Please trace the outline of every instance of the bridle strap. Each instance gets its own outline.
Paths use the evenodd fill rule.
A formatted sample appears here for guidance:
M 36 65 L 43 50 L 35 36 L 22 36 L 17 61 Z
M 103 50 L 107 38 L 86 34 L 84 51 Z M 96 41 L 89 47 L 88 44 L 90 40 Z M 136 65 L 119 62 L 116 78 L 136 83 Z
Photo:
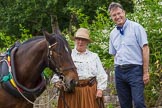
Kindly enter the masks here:
M 58 64 L 57 66 L 56 63 L 52 58 L 52 54 L 51 51 L 52 53 L 51 48 L 56 45 L 57 45 L 57 42 L 53 43 L 55 44 L 49 45 L 49 42 L 48 45 L 48 55 L 47 53 L 48 61 L 48 65 L 49 67 L 49 62 L 51 62 L 54 66 L 55 64 L 55 67 L 57 71 L 57 72 L 64 73 L 62 72 L 67 71 L 71 69 L 76 69 L 76 67 L 74 66 L 63 68 L 59 68 Z
M 74 66 L 63 68 L 59 68 L 56 64 L 56 63 L 53 59 L 49 58 L 48 60 L 53 64 L 56 66 L 57 67 L 55 67 L 58 72 L 62 73 L 71 69 L 76 69 L 76 67 Z
M 76 69 L 76 67 L 74 66 L 70 67 L 62 68 L 58 69 L 62 72 L 67 71 L 71 69 Z
M 49 61 L 51 61 L 51 57 L 52 59 L 51 55 L 52 57 L 52 53 L 50 49 L 58 43 L 56 41 L 54 44 L 50 45 L 48 41 L 47 43 L 47 56 L 48 60 L 47 65 L 49 68 Z

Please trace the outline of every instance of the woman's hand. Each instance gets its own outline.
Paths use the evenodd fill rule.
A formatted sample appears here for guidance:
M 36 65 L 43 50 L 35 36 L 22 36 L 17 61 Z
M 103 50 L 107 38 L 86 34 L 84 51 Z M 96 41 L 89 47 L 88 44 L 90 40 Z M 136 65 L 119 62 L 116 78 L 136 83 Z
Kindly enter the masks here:
M 98 97 L 102 97 L 103 93 L 103 91 L 99 89 L 98 88 L 96 95 L 96 99 Z

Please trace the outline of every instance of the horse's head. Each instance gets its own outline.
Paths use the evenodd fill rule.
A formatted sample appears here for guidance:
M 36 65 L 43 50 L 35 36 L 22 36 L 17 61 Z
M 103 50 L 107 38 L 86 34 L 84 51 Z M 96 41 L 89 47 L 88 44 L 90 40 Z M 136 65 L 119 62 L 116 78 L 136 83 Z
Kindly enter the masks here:
M 65 38 L 58 34 L 49 34 L 46 32 L 44 32 L 44 34 L 46 38 L 48 45 L 48 54 L 49 68 L 50 68 L 54 71 L 61 77 L 65 84 L 65 89 L 66 87 L 65 91 L 70 92 L 72 92 L 74 89 L 78 81 L 78 75 L 76 71 L 76 68 L 72 60 L 71 55 L 71 49 L 70 49 L 68 44 Z

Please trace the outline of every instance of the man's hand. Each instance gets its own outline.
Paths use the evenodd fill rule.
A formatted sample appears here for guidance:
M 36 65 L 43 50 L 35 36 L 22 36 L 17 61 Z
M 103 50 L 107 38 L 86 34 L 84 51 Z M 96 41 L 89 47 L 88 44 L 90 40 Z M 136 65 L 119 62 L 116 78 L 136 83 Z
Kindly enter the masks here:
M 144 72 L 143 75 L 143 80 L 145 85 L 149 83 L 150 77 L 149 76 L 149 72 Z

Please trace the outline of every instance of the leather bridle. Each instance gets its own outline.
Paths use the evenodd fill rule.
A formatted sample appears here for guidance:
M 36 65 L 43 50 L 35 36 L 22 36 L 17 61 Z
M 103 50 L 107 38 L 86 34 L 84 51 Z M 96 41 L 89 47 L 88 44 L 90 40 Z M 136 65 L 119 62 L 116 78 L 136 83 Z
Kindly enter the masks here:
M 53 50 L 52 52 L 52 47 L 54 47 L 59 43 L 55 42 L 55 43 L 51 45 L 50 46 L 48 42 L 48 51 L 47 55 L 48 59 L 48 67 L 51 62 L 54 67 L 55 67 L 56 73 L 56 74 L 60 75 L 58 74 L 63 74 L 63 72 L 73 69 L 76 70 L 76 69 L 75 65 L 70 66 L 72 67 L 67 67 L 65 68 L 61 67 L 61 61 L 58 57 L 56 62 L 56 60 L 54 60 L 54 58 L 52 56 Z M 60 56 L 59 54 L 58 56 Z M 58 50 L 58 52 L 59 52 L 59 51 Z M 56 52 L 55 51 L 55 53 L 56 53 Z M 58 53 L 57 52 L 57 54 L 58 54 Z

